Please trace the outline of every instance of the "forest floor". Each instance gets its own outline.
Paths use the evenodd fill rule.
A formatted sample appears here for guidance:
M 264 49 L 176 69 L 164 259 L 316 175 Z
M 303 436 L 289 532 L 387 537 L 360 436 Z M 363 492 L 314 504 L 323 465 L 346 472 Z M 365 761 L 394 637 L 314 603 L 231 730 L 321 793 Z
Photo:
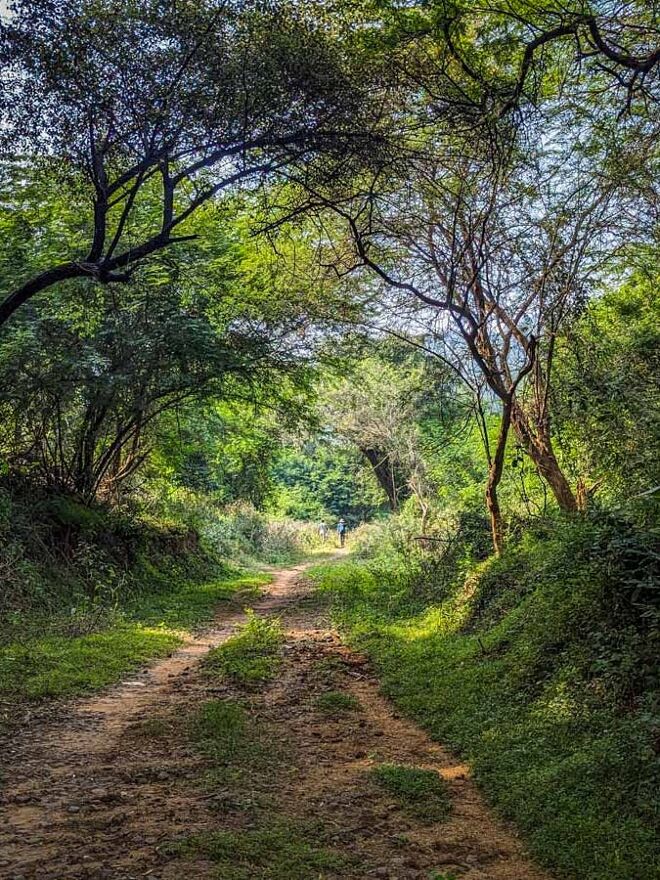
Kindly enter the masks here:
M 240 627 L 247 619 L 243 610 L 224 611 L 211 629 L 188 641 L 175 653 L 99 696 L 61 704 L 60 709 L 13 732 L 10 741 L 0 744 L 4 785 L 0 793 L 0 878 L 11 880 L 101 880 L 213 878 L 228 880 L 318 880 L 322 878 L 388 878 L 400 880 L 542 880 L 544 873 L 530 862 L 513 830 L 496 819 L 484 803 L 467 768 L 396 711 L 379 693 L 379 684 L 365 658 L 346 647 L 330 625 L 327 609 L 304 577 L 304 564 L 280 572 L 253 606 L 258 618 L 281 620 L 280 641 L 271 654 L 250 643 L 241 659 Z M 208 660 L 225 645 L 234 647 L 215 664 Z

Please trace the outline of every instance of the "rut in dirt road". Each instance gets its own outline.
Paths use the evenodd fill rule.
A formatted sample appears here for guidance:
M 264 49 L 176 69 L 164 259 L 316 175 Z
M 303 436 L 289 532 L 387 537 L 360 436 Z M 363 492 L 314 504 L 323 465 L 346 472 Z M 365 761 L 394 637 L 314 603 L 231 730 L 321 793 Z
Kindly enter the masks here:
M 199 668 L 203 655 L 230 636 L 244 616 L 238 612 L 146 673 L 100 697 L 80 703 L 63 722 L 21 733 L 6 762 L 0 833 L 0 877 L 15 880 L 101 880 L 212 878 L 258 880 L 379 877 L 403 880 L 454 876 L 468 880 L 543 880 L 544 876 L 527 858 L 514 834 L 491 816 L 465 769 L 383 699 L 366 660 L 343 645 L 301 575 L 304 565 L 279 574 L 265 598 L 254 606 L 260 616 L 280 616 L 286 637 L 276 679 L 259 687 L 212 679 Z M 187 733 L 192 719 L 209 706 L 241 709 L 247 722 L 242 736 L 256 745 L 234 765 L 223 752 L 220 771 Z M 447 816 L 430 817 L 407 810 L 393 792 L 374 783 L 374 768 L 402 765 L 436 772 L 444 780 L 451 810 Z

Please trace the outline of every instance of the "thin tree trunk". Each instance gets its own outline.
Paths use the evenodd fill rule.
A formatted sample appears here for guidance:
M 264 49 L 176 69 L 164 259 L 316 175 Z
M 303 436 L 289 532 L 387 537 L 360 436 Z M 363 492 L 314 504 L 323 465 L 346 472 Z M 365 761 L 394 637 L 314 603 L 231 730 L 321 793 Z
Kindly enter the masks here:
M 539 433 L 534 433 L 529 424 L 528 418 L 519 405 L 514 403 L 512 414 L 512 422 L 516 435 L 524 448 L 534 463 L 540 475 L 548 484 L 561 510 L 565 512 L 576 512 L 578 508 L 575 495 L 566 477 L 561 469 L 553 450 L 548 428 L 544 424 Z
M 505 534 L 505 525 L 498 497 L 498 488 L 502 477 L 506 447 L 511 421 L 512 406 L 511 401 L 504 401 L 503 406 L 498 436 L 494 454 L 490 459 L 487 485 L 485 493 L 487 507 L 490 515 L 492 536 L 495 555 L 500 556 L 504 548 Z

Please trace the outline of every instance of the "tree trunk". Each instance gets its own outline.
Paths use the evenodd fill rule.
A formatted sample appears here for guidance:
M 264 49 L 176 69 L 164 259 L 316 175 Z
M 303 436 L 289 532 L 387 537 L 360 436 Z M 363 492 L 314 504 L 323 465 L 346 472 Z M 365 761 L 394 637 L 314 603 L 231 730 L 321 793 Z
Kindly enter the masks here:
M 398 511 L 399 506 L 400 493 L 396 484 L 396 480 L 389 456 L 377 449 L 360 447 L 360 451 L 367 458 L 380 485 L 386 494 L 390 508 L 394 512 Z
M 512 423 L 517 437 L 524 448 L 534 463 L 540 475 L 548 484 L 561 510 L 565 512 L 576 512 L 578 508 L 576 498 L 566 477 L 560 467 L 553 449 L 547 423 L 543 423 L 538 432 L 534 432 L 529 423 L 529 419 L 518 404 L 514 404 L 512 412 Z
M 485 493 L 487 506 L 491 522 L 491 529 L 495 554 L 500 557 L 504 547 L 504 539 L 505 525 L 500 506 L 497 491 L 502 477 L 506 447 L 511 421 L 512 406 L 510 401 L 504 401 L 495 452 L 489 463 L 488 479 Z

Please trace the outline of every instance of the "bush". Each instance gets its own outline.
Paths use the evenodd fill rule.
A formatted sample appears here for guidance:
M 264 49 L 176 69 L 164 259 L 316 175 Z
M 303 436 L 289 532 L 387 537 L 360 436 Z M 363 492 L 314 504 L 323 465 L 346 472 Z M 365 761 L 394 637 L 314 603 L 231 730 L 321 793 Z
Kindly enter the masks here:
M 141 507 L 150 511 L 157 519 L 170 518 L 176 522 L 185 523 L 198 532 L 203 546 L 209 552 L 222 558 L 249 565 L 259 562 L 280 563 L 298 560 L 320 545 L 316 527 L 312 524 L 285 518 L 275 518 L 257 510 L 251 503 L 242 501 L 224 505 L 209 494 L 181 487 L 170 487 L 157 494 L 144 495 L 141 500 Z

